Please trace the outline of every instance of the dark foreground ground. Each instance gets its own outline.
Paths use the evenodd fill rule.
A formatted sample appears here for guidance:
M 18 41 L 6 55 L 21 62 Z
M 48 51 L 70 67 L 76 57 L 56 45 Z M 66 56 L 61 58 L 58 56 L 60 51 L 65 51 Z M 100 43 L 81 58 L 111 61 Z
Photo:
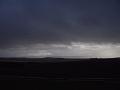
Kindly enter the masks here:
M 69 90 L 73 89 L 72 90 L 84 88 L 89 90 L 94 88 L 97 90 L 99 90 L 104 89 L 109 90 L 113 88 L 114 90 L 118 90 L 120 89 L 115 89 L 120 86 L 120 58 L 108 59 L 72 59 L 52 58 L 46 58 L 38 59 L 18 58 L 0 58 L 0 80 L 14 80 L 16 83 L 12 86 L 16 86 L 17 89 L 16 90 L 20 89 L 21 90 L 25 89 L 28 90 L 30 89 L 35 90 L 40 90 L 51 89 L 55 88 L 57 90 L 59 89 L 64 90 L 62 89 Z M 22 83 L 19 82 L 21 81 Z

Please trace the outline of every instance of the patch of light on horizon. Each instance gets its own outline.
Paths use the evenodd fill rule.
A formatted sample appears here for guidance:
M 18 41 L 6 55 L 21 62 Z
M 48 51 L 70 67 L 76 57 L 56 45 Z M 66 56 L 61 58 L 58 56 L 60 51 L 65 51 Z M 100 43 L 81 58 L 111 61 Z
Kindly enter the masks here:
M 73 48 L 73 50 L 76 49 L 76 52 L 82 51 L 83 52 L 87 52 L 84 54 L 89 55 L 92 57 L 105 58 L 107 58 L 120 57 L 120 53 L 119 55 L 120 51 L 120 44 L 115 45 L 117 44 L 103 44 L 89 43 L 71 43 L 71 44 Z
M 5 50 L 0 50 L 0 53 L 2 53 L 2 56 L 9 56 L 14 57 L 12 56 L 25 57 L 52 57 L 56 56 L 55 57 L 59 56 L 64 57 L 74 57 L 95 58 L 107 58 L 120 57 L 120 44 L 103 43 L 101 44 L 96 43 L 92 43 L 78 42 L 79 43 L 75 42 L 70 42 L 72 43 L 68 45 L 64 44 L 35 44 L 26 46 L 12 47 Z

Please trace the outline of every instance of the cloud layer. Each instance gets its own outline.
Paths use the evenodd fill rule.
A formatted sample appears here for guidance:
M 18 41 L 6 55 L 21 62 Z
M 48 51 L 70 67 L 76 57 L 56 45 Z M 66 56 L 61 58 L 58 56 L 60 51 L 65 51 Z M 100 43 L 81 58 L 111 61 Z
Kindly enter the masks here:
M 77 43 L 73 42 L 69 45 L 61 44 L 35 44 L 31 45 L 23 46 L 12 47 L 8 49 L 1 49 L 0 52 L 1 53 L 0 56 L 9 57 L 59 57 L 80 58 L 108 58 L 119 57 L 120 55 L 120 44 L 103 44 L 89 43 L 85 43 L 81 42 Z
M 118 0 L 0 0 L 0 49 L 7 49 L 21 45 L 23 46 L 37 44 L 59 44 L 70 45 L 72 41 L 73 42 L 98 43 L 111 43 L 115 44 L 120 43 L 120 1 Z M 2 52 L 0 54 L 3 55 Z

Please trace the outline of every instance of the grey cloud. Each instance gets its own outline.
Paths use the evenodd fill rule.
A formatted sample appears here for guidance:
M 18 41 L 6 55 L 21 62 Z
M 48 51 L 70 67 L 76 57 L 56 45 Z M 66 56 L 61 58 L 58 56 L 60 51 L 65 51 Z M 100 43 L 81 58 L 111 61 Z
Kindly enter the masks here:
M 118 0 L 88 0 L 5 0 L 3 1 L 1 0 L 0 9 L 0 43 L 0 47 L 8 47 L 21 44 L 22 45 L 26 44 L 43 43 L 63 43 L 78 42 L 82 41 L 83 42 L 101 42 L 108 43 L 106 42 L 116 43 L 120 43 L 120 25 L 119 27 L 120 21 L 120 9 L 119 4 L 120 4 Z

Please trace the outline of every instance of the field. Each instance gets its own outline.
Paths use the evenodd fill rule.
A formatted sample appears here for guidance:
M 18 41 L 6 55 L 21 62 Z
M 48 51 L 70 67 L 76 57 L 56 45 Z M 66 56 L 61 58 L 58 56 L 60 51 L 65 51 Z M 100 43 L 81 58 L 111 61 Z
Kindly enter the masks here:
M 43 87 L 46 88 L 50 87 L 59 88 L 64 88 L 64 87 L 76 89 L 76 88 L 85 87 L 93 87 L 100 88 L 104 87 L 111 88 L 114 86 L 116 87 L 119 86 L 120 80 L 120 60 L 119 58 L 103 59 L 95 59 L 97 58 L 89 59 L 73 59 L 55 58 L 13 58 L 0 58 L 0 80 L 17 80 L 17 81 L 21 80 L 25 82 L 28 82 L 29 80 L 29 85 L 28 83 L 24 84 L 26 87 L 33 88 L 40 88 L 45 85 L 47 87 Z M 36 81 L 37 79 L 38 83 Z

